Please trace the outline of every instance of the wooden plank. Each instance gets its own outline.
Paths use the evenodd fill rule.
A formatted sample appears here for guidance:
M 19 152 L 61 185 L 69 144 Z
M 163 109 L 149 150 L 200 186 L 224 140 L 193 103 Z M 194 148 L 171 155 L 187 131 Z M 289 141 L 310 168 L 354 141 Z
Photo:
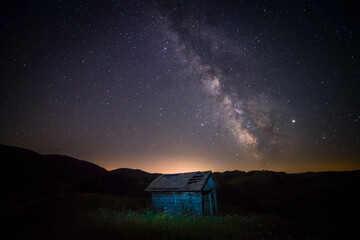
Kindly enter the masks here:
M 177 193 L 173 192 L 174 202 L 175 207 L 177 205 L 176 198 L 176 194 Z
M 154 201 L 153 206 L 160 206 L 169 207 L 176 208 L 174 207 L 180 208 L 197 209 L 201 210 L 201 204 L 180 204 L 174 205 L 173 203 L 167 202 L 155 202 Z
M 176 203 L 176 205 L 180 205 L 185 204 L 183 205 L 192 204 L 196 204 L 201 205 L 202 203 L 202 202 L 198 200 L 194 201 L 191 201 L 187 200 L 181 201 L 177 200 Z M 152 201 L 153 203 L 158 202 L 162 202 L 164 203 L 171 202 L 175 204 L 173 199 L 169 200 L 163 199 L 157 199 L 159 200 L 154 200 Z
M 183 197 L 188 196 L 188 197 L 190 196 L 192 197 L 197 196 L 201 196 L 201 193 L 185 192 L 175 192 L 177 196 L 185 196 Z M 166 196 L 171 197 L 173 196 L 172 192 L 168 193 L 153 193 L 152 196 Z
M 212 202 L 211 198 L 211 194 L 209 194 L 209 201 L 210 211 L 210 215 L 213 215 Z
M 181 203 L 186 202 L 201 203 L 201 200 L 199 199 L 180 199 L 176 198 L 176 202 Z M 152 199 L 152 201 L 162 201 L 175 202 L 173 198 L 171 199 L 158 198 L 156 199 Z
M 214 192 L 214 201 L 216 214 L 218 214 L 217 200 L 216 195 L 216 189 Z
M 179 199 L 199 199 L 201 198 L 201 194 L 200 196 L 188 196 L 180 195 L 176 195 L 176 198 Z M 161 195 L 163 196 L 153 196 L 152 198 L 156 199 L 161 198 L 168 199 L 172 199 L 175 197 L 173 196 Z

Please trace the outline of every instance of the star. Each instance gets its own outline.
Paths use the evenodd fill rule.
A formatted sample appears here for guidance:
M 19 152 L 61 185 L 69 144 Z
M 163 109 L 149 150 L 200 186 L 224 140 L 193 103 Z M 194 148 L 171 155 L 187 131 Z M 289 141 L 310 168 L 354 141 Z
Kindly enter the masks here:
M 148 167 L 147 146 L 154 142 L 152 153 L 175 155 L 173 149 L 179 152 L 196 152 L 200 156 L 212 156 L 202 162 L 205 170 L 210 166 L 220 166 L 216 160 L 228 164 L 224 169 L 256 169 L 287 166 L 296 173 L 296 165 L 290 166 L 288 159 L 301 159 L 310 164 L 314 155 L 326 170 L 327 159 L 322 153 L 324 147 L 331 149 L 345 143 L 348 158 L 340 164 L 349 168 L 359 161 L 360 148 L 354 147 L 359 141 L 358 85 L 360 64 L 357 44 L 360 40 L 357 14 L 344 8 L 336 9 L 337 18 L 328 18 L 328 12 L 309 4 L 305 11 L 295 3 L 290 17 L 288 13 L 289 6 L 275 6 L 253 3 L 243 4 L 233 0 L 224 5 L 221 1 L 198 4 L 194 0 L 188 4 L 177 3 L 167 4 L 154 0 L 160 4 L 149 4 L 139 1 L 132 7 L 111 2 L 93 8 L 91 4 L 77 4 L 73 1 L 54 1 L 43 6 L 31 1 L 21 11 L 14 5 L 1 20 L 5 28 L 0 49 L 4 57 L 0 58 L 3 80 L 0 84 L 0 144 L 16 145 L 21 142 L 23 147 L 31 147 L 45 153 L 62 151 L 85 160 L 91 159 L 108 168 L 127 167 L 125 158 L 129 155 L 143 159 L 130 164 L 139 168 Z M 334 155 L 344 156 L 337 147 Z M 313 18 L 308 14 L 315 12 L 317 17 Z M 122 151 L 115 149 L 126 144 Z M 163 161 L 152 165 L 163 166 Z M 330 131 L 321 135 L 324 128 Z M 241 18 L 237 17 L 239 10 L 242 14 Z M 35 34 L 26 34 L 29 29 Z M 313 142 L 320 139 L 316 147 Z M 309 153 L 309 144 L 313 152 Z

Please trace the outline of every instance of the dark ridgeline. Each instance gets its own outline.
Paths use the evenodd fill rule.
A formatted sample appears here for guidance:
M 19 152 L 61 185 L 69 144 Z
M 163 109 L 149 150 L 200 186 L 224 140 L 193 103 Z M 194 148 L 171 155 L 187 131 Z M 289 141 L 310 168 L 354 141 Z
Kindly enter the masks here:
M 104 176 L 107 172 L 105 169 L 91 163 L 66 156 L 56 155 L 42 155 L 29 150 L 10 146 L 0 145 L 0 173 L 1 189 L 0 193 L 3 201 L 7 201 L 15 203 L 26 200 L 67 192 L 78 192 L 97 191 L 96 186 L 89 184 L 99 177 Z
M 144 189 L 151 181 L 159 175 L 147 173 L 139 170 L 125 169 L 118 169 L 111 172 L 92 163 L 61 155 L 42 155 L 26 149 L 15 147 L 0 145 L 0 183 L 0 202 L 2 206 L 13 205 L 35 199 L 50 196 L 66 193 L 86 192 L 93 193 L 102 193 L 126 196 L 133 196 L 142 197 L 146 196 Z
M 217 199 L 219 203 L 219 212 L 241 213 L 252 212 L 263 214 L 273 214 L 285 217 L 312 216 L 335 216 L 328 219 L 343 218 L 347 221 L 352 220 L 347 216 L 352 216 L 359 211 L 360 194 L 359 190 L 360 176 L 360 171 L 287 174 L 283 172 L 259 171 L 244 172 L 240 171 L 231 171 L 222 173 L 213 173 L 221 187 L 217 191 Z M 151 174 L 140 170 L 126 169 L 120 169 L 108 171 L 94 164 L 65 156 L 57 155 L 43 155 L 21 148 L 0 145 L 0 179 L 1 183 L 0 202 L 3 207 L 16 204 L 38 198 L 66 193 L 84 192 L 93 193 L 102 193 L 122 196 L 137 197 L 151 197 L 143 190 L 155 179 L 161 174 Z M 190 181 L 191 177 L 187 177 L 185 181 Z
M 319 216 L 331 216 L 343 218 L 350 222 L 349 216 L 359 214 L 360 190 L 360 170 L 355 171 L 337 172 L 312 172 L 293 174 L 288 174 L 283 172 L 261 171 L 252 171 L 248 172 L 234 171 L 214 174 L 222 187 L 218 192 L 219 201 L 239 207 L 244 210 L 264 214 L 272 214 L 284 217 L 295 217 L 304 216 L 308 217 Z
M 213 215 L 218 213 L 216 193 L 216 189 L 220 187 L 211 171 L 207 171 L 203 172 L 193 172 L 173 174 L 165 174 L 158 177 L 150 183 L 150 185 L 144 190 L 152 194 L 152 206 L 157 210 L 180 214 L 183 213 L 198 215 Z

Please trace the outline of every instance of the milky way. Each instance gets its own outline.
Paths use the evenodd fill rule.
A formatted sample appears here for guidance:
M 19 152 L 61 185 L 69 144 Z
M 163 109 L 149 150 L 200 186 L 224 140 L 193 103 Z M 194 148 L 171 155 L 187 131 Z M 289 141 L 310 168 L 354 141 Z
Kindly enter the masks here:
M 213 107 L 213 113 L 212 117 L 216 119 L 225 130 L 232 135 L 240 150 L 251 154 L 255 158 L 259 157 L 268 150 L 289 147 L 282 139 L 287 138 L 287 143 L 292 142 L 287 135 L 282 134 L 279 130 L 281 125 L 286 132 L 291 131 L 285 123 L 279 123 L 281 119 L 284 119 L 284 113 L 288 114 L 289 110 L 273 107 L 281 103 L 276 102 L 271 104 L 271 97 L 267 96 L 267 99 L 263 99 L 259 93 L 254 93 L 247 91 L 238 96 L 237 89 L 225 90 L 224 82 L 231 82 L 237 77 L 233 75 L 223 76 L 221 69 L 215 65 L 207 64 L 205 59 L 201 57 L 194 51 L 189 43 L 193 39 L 201 39 L 200 44 L 207 42 L 211 43 L 209 47 L 211 54 L 217 56 L 222 54 L 215 39 L 222 38 L 216 33 L 210 31 L 208 26 L 193 19 L 185 19 L 185 28 L 181 31 L 188 31 L 191 38 L 183 40 L 176 31 L 171 26 L 168 22 L 168 17 L 159 16 L 165 26 L 165 31 L 169 37 L 169 42 L 173 43 L 176 51 L 180 60 L 188 70 L 188 78 L 194 78 L 203 90 L 210 97 L 208 99 Z M 229 45 L 227 51 L 232 53 L 232 58 L 237 57 L 236 46 Z M 241 84 L 237 83 L 237 88 L 249 88 L 242 79 L 235 79 Z M 187 24 L 190 22 L 196 22 L 197 26 Z M 265 158 L 270 159 L 265 153 Z
M 0 143 L 28 148 L 39 152 L 64 154 L 94 162 L 109 169 L 124 167 L 140 168 L 148 171 L 169 172 L 213 169 L 214 171 L 264 169 L 296 172 L 301 171 L 354 169 L 360 167 L 359 156 L 360 116 L 359 101 L 360 63 L 358 5 L 355 1 L 336 2 L 332 1 L 316 2 L 293 1 L 286 3 L 259 1 L 240 2 L 236 1 L 175 2 L 161 1 L 122 1 L 106 2 L 84 1 L 72 2 L 58 1 L 54 2 L 27 2 L 7 3 L 1 15 Z

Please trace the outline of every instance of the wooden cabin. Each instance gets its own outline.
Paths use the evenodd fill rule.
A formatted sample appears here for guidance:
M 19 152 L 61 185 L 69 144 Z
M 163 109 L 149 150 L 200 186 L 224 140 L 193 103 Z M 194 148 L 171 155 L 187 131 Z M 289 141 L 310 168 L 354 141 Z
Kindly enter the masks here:
M 211 171 L 206 171 L 204 172 L 195 172 L 172 174 L 165 174 L 158 177 L 144 190 L 152 194 L 152 204 L 154 209 L 160 211 L 168 211 L 175 214 L 182 214 L 184 213 L 196 215 L 213 215 L 218 213 L 216 191 L 219 186 L 214 176 Z

